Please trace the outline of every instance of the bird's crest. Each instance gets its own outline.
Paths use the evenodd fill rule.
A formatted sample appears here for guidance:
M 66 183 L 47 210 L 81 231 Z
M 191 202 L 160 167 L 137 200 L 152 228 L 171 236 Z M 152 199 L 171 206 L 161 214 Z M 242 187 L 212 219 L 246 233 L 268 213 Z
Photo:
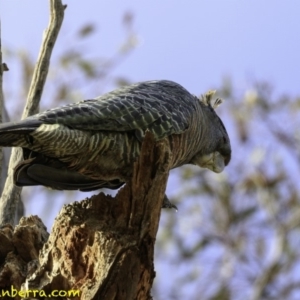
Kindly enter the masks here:
M 210 90 L 205 94 L 200 96 L 200 101 L 207 106 L 209 106 L 213 108 L 214 109 L 215 109 L 224 101 L 220 98 L 217 98 L 212 106 L 212 103 L 211 105 L 212 99 L 212 98 L 216 92 L 216 90 Z

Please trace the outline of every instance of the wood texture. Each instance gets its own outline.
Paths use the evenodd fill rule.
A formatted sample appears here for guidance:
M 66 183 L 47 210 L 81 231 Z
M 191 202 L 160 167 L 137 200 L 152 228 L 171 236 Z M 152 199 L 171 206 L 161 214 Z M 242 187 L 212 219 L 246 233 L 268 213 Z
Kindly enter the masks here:
M 55 221 L 50 237 L 40 252 L 38 262 L 35 263 L 29 260 L 36 257 L 36 252 L 39 247 L 33 244 L 32 249 L 25 247 L 28 256 L 22 255 L 23 259 L 37 267 L 34 273 L 30 268 L 30 274 L 22 277 L 22 290 L 34 289 L 43 290 L 49 293 L 54 290 L 80 290 L 81 295 L 79 299 L 152 299 L 150 292 L 155 275 L 153 259 L 155 242 L 166 185 L 168 177 L 170 161 L 170 150 L 167 140 L 155 142 L 152 134 L 147 132 L 142 147 L 141 155 L 135 164 L 133 176 L 129 183 L 119 191 L 115 198 L 101 193 L 90 198 L 64 206 Z M 9 253 L 16 253 L 24 246 L 14 242 L 15 250 Z M 0 269 L 0 288 L 3 288 L 3 284 Z M 6 267 L 5 263 L 2 270 Z

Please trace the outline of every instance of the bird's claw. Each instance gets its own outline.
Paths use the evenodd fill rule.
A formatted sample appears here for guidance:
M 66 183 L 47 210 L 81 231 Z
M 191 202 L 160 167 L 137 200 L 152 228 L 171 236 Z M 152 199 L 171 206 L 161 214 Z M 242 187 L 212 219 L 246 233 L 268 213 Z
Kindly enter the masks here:
M 177 206 L 171 203 L 166 195 L 165 194 L 163 201 L 162 208 L 166 208 L 170 209 L 174 208 L 177 212 L 178 210 Z

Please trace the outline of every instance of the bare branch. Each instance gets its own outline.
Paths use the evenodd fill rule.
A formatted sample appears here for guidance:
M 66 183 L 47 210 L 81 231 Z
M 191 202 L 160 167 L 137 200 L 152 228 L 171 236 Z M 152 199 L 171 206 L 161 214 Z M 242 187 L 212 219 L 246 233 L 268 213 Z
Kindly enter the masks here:
M 2 114 L 4 103 L 4 99 L 3 90 L 2 85 L 3 87 L 3 72 L 4 70 L 8 69 L 6 65 L 7 64 L 2 64 L 2 55 L 1 30 L 1 22 L 0 24 L 0 123 L 2 123 Z M 0 183 L 2 178 L 1 178 L 3 162 L 3 149 L 4 148 L 0 147 Z
M 48 72 L 51 54 L 63 20 L 65 6 L 62 5 L 61 0 L 50 0 L 50 20 L 49 25 L 45 33 L 41 47 L 37 63 L 35 67 L 32 80 L 27 99 L 26 105 L 22 115 L 22 119 L 38 112 L 39 103 Z M 13 180 L 13 167 L 22 160 L 22 154 L 21 149 L 14 148 L 12 152 L 10 160 L 7 180 L 0 201 L 0 223 L 4 224 L 9 223 L 13 224 L 18 203 L 20 198 L 21 188 L 14 185 Z
M 286 228 L 282 224 L 277 221 L 276 216 L 276 209 L 272 200 L 271 202 L 272 196 L 265 189 L 259 189 L 260 197 L 258 198 L 262 207 L 268 215 L 270 220 L 273 224 L 274 229 L 276 234 L 273 241 L 271 250 L 271 254 L 266 265 L 263 269 L 262 273 L 257 277 L 253 285 L 250 298 L 252 300 L 257 300 L 262 299 L 267 287 L 272 283 L 278 274 L 280 269 L 280 265 L 283 253 L 287 243 L 286 237 L 287 235 Z
M 252 291 L 252 295 L 250 297 L 251 300 L 257 300 L 262 299 L 264 292 L 267 287 L 274 279 L 277 276 L 280 269 L 280 262 L 286 241 L 285 236 L 286 233 L 279 229 L 277 229 L 274 245 L 272 248 L 272 254 L 270 260 L 260 276 L 255 280 Z

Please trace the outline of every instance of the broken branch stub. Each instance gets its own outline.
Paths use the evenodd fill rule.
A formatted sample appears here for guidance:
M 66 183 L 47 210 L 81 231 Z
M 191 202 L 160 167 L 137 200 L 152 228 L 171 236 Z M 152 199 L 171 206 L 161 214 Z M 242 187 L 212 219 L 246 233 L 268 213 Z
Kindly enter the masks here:
M 160 213 L 168 177 L 170 160 L 170 150 L 167 140 L 155 142 L 152 133 L 146 132 L 140 156 L 134 167 L 132 179 L 118 193 L 115 198 L 101 193 L 90 198 L 64 206 L 56 219 L 48 241 L 40 253 L 38 270 L 28 278 L 22 288 L 44 290 L 48 292 L 55 290 L 80 290 L 80 299 L 151 299 L 150 292 L 155 274 L 153 260 L 155 240 L 160 217 Z

